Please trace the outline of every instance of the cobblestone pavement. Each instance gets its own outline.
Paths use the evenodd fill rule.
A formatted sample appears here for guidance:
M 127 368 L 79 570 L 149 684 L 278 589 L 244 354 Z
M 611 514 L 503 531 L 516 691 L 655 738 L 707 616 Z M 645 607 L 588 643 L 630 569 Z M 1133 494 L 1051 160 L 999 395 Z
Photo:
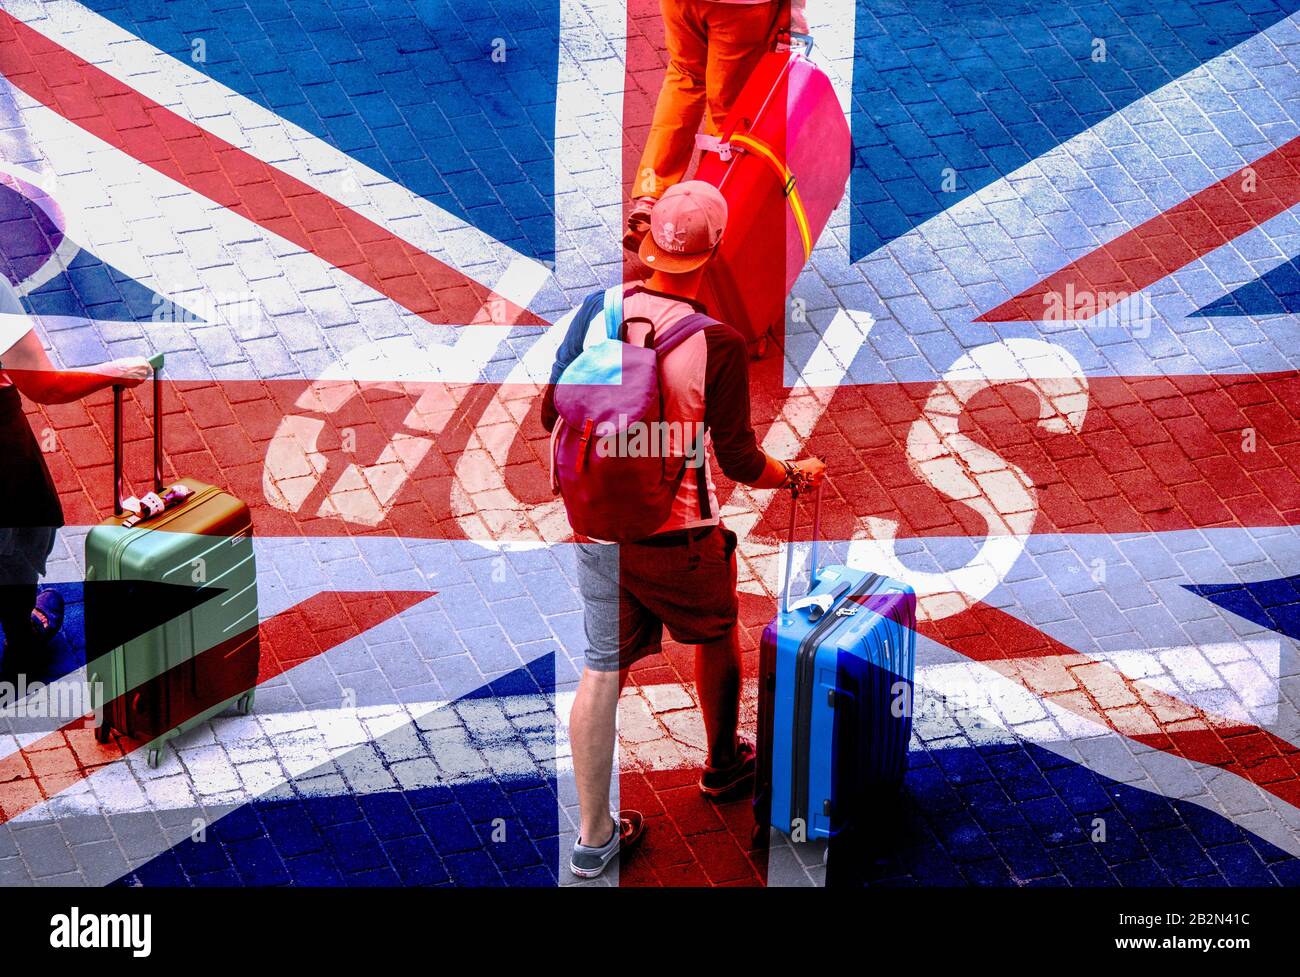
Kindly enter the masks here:
M 263 657 L 254 713 L 222 715 L 175 741 L 156 770 L 135 740 L 99 745 L 78 714 L 0 717 L 0 883 L 112 885 L 564 885 L 577 816 L 566 724 L 585 644 L 569 529 L 549 486 L 537 398 L 571 308 L 624 272 L 617 234 L 665 63 L 658 7 L 652 0 L 508 0 L 472 5 L 404 0 L 7 1 L 0 13 L 0 257 L 56 360 L 71 368 L 126 354 L 165 352 L 167 471 L 226 486 L 253 509 Z M 646 844 L 595 885 L 1298 885 L 1300 851 L 1300 346 L 1300 12 L 1282 0 L 951 3 L 821 0 L 812 4 L 816 62 L 829 74 L 853 127 L 854 167 L 848 191 L 795 288 L 783 348 L 752 364 L 754 424 L 769 452 L 823 456 L 831 471 L 824 522 L 834 558 L 907 578 L 919 592 L 917 710 L 908 777 L 849 841 L 753 847 L 748 803 L 707 804 L 694 787 L 703 755 L 690 649 L 674 645 L 637 666 L 620 704 L 619 798 L 648 816 Z M 67 513 L 49 572 L 71 610 L 42 681 L 70 695 L 90 674 L 80 630 L 85 532 L 108 513 L 111 406 L 103 397 L 30 411 Z M 774 611 L 789 499 L 721 482 L 725 521 L 739 534 L 745 729 L 753 730 L 758 636 Z M 147 467 L 149 394 L 127 398 L 128 472 Z

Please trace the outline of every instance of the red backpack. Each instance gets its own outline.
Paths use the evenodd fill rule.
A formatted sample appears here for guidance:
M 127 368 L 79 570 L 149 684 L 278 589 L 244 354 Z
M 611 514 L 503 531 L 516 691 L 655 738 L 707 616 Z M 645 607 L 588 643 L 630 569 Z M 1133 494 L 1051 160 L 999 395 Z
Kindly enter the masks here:
M 580 535 L 612 542 L 631 542 L 649 537 L 666 521 L 688 467 L 696 466 L 702 519 L 710 516 L 705 465 L 704 429 L 681 431 L 665 419 L 659 359 L 716 320 L 695 312 L 687 315 L 656 336 L 652 327 L 643 347 L 625 341 L 627 321 L 650 321 L 638 316 L 624 322 L 622 314 L 623 285 L 607 290 L 603 305 L 605 336 L 587 344 L 581 353 L 564 369 L 553 390 L 558 419 L 552 433 L 552 488 L 561 494 L 571 526 Z

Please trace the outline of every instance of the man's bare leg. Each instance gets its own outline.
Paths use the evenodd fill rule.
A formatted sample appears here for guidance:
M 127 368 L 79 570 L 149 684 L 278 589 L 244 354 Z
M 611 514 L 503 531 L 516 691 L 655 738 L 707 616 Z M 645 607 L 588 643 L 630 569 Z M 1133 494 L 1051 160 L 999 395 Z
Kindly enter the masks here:
M 725 767 L 735 760 L 736 735 L 738 724 L 742 668 L 737 629 L 733 626 L 725 637 L 697 647 L 695 659 L 695 681 L 706 733 L 708 748 L 707 764 L 712 767 Z
M 580 813 L 580 843 L 596 847 L 605 845 L 611 839 L 614 825 L 610 815 L 610 793 L 616 733 L 616 716 L 620 692 L 627 675 L 626 671 L 596 671 L 585 667 L 579 683 L 569 720 L 569 730 Z

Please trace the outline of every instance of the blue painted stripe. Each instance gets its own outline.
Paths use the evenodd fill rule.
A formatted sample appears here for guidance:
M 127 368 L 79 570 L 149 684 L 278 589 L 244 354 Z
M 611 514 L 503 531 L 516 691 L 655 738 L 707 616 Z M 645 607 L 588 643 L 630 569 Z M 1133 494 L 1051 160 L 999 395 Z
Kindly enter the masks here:
M 65 270 L 23 298 L 24 306 L 36 315 L 81 317 L 104 321 L 145 322 L 155 321 L 168 323 L 197 321 L 194 316 L 144 285 L 87 251 L 83 250 L 77 253 Z
M 882 800 L 875 822 L 857 837 L 831 842 L 828 883 L 873 885 L 1122 886 L 1272 886 L 1300 884 L 1300 861 L 1228 820 L 1201 807 L 1114 781 L 1032 744 L 1008 744 L 913 753 L 904 791 L 893 807 Z
M 1298 0 L 1181 0 L 1153 5 L 1131 0 L 1012 0 L 1008 3 L 950 3 L 946 0 L 913 0 L 907 3 L 857 3 L 852 115 L 854 150 L 851 251 L 856 261 L 926 220 L 1300 8 Z M 1094 38 L 1106 42 L 1106 60 L 1093 62 Z
M 164 51 L 286 119 L 522 253 L 543 260 L 554 257 L 554 125 L 558 62 L 559 0 L 506 0 L 469 4 L 440 0 L 372 0 L 347 6 L 315 0 L 250 0 L 242 4 L 208 0 L 88 0 L 86 6 Z M 206 61 L 193 60 L 200 39 Z
M 1300 256 L 1286 261 L 1257 278 L 1238 287 L 1225 296 L 1203 306 L 1191 314 L 1198 317 L 1221 316 L 1245 316 L 1300 313 Z
M 1184 585 L 1187 589 L 1228 610 L 1264 627 L 1300 641 L 1300 576 L 1290 576 L 1284 578 L 1254 582 L 1213 585 Z
M 188 840 L 153 859 L 114 884 L 143 886 L 340 885 L 549 886 L 557 884 L 559 820 L 555 777 L 538 774 L 397 791 L 334 796 L 281 797 L 249 803 L 209 825 L 203 842 Z M 554 657 L 548 654 L 467 695 L 464 700 L 554 692 Z

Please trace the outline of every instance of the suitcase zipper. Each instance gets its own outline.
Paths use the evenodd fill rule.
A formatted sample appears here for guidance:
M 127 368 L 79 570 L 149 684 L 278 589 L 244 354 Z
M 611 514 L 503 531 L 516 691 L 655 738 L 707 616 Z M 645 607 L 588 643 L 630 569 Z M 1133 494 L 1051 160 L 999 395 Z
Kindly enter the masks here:
M 822 640 L 850 617 L 835 614 L 839 605 L 834 603 L 830 610 L 803 638 L 796 654 L 794 688 L 795 711 L 794 724 L 795 741 L 791 767 L 791 825 L 798 819 L 802 819 L 807 827 L 812 703 L 815 680 L 815 665 L 817 650 Z M 844 599 L 850 602 L 875 590 L 883 578 L 870 572 L 858 585 L 850 589 Z

